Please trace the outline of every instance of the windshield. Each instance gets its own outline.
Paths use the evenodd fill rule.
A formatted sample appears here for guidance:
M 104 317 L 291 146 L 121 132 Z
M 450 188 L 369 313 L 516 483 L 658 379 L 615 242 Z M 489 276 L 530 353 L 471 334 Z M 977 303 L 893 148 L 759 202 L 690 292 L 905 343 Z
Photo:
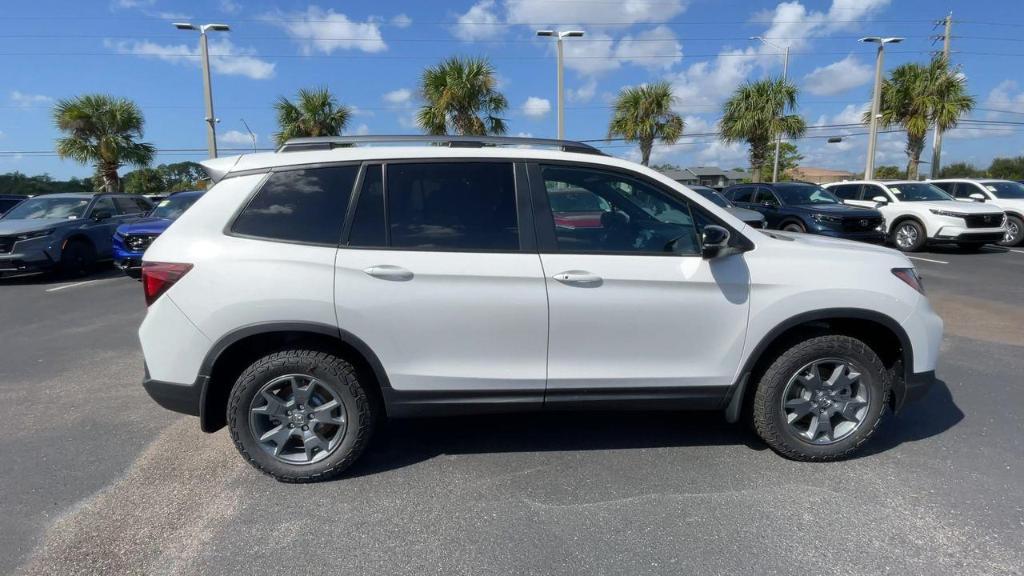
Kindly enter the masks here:
M 998 198 L 1005 199 L 1024 199 L 1024 184 L 1011 181 L 987 181 L 981 183 L 984 187 Z
M 81 218 L 89 202 L 89 198 L 59 197 L 35 197 L 23 201 L 4 215 L 4 219 L 10 219 Z
M 841 204 L 840 200 L 835 196 L 823 188 L 813 184 L 799 183 L 786 183 L 782 184 L 775 184 L 774 189 L 776 193 L 781 199 L 783 203 L 789 205 L 812 204 Z
M 944 201 L 953 200 L 953 198 L 941 189 L 933 185 L 925 183 L 901 183 L 887 186 L 899 201 Z
M 721 207 L 726 208 L 733 206 L 724 196 L 712 189 L 703 187 L 691 187 L 692 190 Z
M 151 217 L 175 220 L 196 201 L 200 197 L 197 195 L 189 195 L 185 196 L 173 196 L 167 199 L 160 201 L 150 214 Z

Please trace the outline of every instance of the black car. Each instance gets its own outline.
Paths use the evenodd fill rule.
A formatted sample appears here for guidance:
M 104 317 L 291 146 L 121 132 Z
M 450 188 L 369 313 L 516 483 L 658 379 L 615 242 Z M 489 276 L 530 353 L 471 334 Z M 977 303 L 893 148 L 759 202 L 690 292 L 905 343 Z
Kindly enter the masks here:
M 0 217 L 28 196 L 18 195 L 0 194 Z
M 709 187 L 697 185 L 689 185 L 690 189 L 713 202 L 747 224 L 755 228 L 766 228 L 766 221 L 764 215 L 755 211 L 735 206 L 719 192 Z
M 758 211 L 765 216 L 768 228 L 795 232 L 810 233 L 845 239 L 881 243 L 885 240 L 884 219 L 880 211 L 870 208 L 847 206 L 836 196 L 816 184 L 803 182 L 778 182 L 734 185 L 724 190 L 723 194 L 737 206 Z

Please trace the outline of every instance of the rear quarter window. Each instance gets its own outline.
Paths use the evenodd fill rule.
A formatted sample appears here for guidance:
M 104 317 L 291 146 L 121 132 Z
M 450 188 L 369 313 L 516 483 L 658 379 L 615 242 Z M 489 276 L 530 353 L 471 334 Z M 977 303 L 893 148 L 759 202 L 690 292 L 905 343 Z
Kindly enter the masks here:
M 359 166 L 335 166 L 330 167 L 280 171 L 272 173 L 236 219 L 231 228 L 233 234 L 273 240 L 326 245 L 338 245 L 341 229 Z

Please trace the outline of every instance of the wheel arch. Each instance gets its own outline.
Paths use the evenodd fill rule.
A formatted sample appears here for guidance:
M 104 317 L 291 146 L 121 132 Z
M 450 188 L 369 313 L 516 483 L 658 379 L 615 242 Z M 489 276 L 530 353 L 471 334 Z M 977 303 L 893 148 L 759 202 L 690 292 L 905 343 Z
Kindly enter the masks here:
M 273 351 L 289 346 L 311 348 L 334 353 L 353 364 L 362 380 L 373 382 L 367 388 L 374 402 L 384 403 L 384 388 L 390 388 L 388 377 L 376 355 L 365 342 L 353 334 L 334 326 L 312 322 L 273 322 L 250 325 L 233 331 L 220 338 L 206 355 L 199 371 L 202 388 L 200 394 L 200 416 L 201 429 L 205 432 L 214 432 L 226 424 L 225 410 L 230 392 L 238 376 L 254 361 Z
M 61 249 L 62 253 L 66 246 L 72 242 L 80 241 L 86 243 L 95 250 L 96 248 L 96 243 L 86 234 L 80 231 L 76 231 L 64 238 L 61 242 Z
M 918 215 L 912 214 L 903 214 L 893 219 L 893 221 L 889 227 L 889 234 L 893 233 L 898 225 L 908 220 L 913 220 L 924 230 L 926 237 L 930 234 L 927 225 Z
M 805 312 L 791 317 L 772 328 L 753 349 L 746 359 L 736 381 L 733 385 L 726 406 L 726 419 L 735 423 L 749 409 L 758 378 L 783 349 L 809 337 L 825 334 L 842 334 L 861 339 L 879 356 L 885 366 L 893 373 L 893 387 L 889 402 L 893 410 L 897 411 L 902 407 L 906 391 L 905 386 L 913 368 L 913 347 L 907 333 L 895 319 L 877 311 L 854 308 L 832 308 Z

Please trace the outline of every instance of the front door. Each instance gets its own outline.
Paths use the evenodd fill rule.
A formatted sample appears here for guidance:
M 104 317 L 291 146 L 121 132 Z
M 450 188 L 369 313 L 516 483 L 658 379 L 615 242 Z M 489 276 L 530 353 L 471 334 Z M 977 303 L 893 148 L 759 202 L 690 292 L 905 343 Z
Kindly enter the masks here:
M 699 397 L 707 391 L 720 395 L 734 380 L 744 341 L 749 301 L 749 276 L 742 254 L 711 260 L 701 259 L 698 233 L 710 219 L 674 191 L 611 169 L 563 164 L 531 166 L 535 202 L 538 206 L 538 234 L 550 308 L 547 402 L 573 396 L 574 392 L 623 390 Z M 570 196 L 591 215 L 580 225 L 565 213 L 565 198 Z

